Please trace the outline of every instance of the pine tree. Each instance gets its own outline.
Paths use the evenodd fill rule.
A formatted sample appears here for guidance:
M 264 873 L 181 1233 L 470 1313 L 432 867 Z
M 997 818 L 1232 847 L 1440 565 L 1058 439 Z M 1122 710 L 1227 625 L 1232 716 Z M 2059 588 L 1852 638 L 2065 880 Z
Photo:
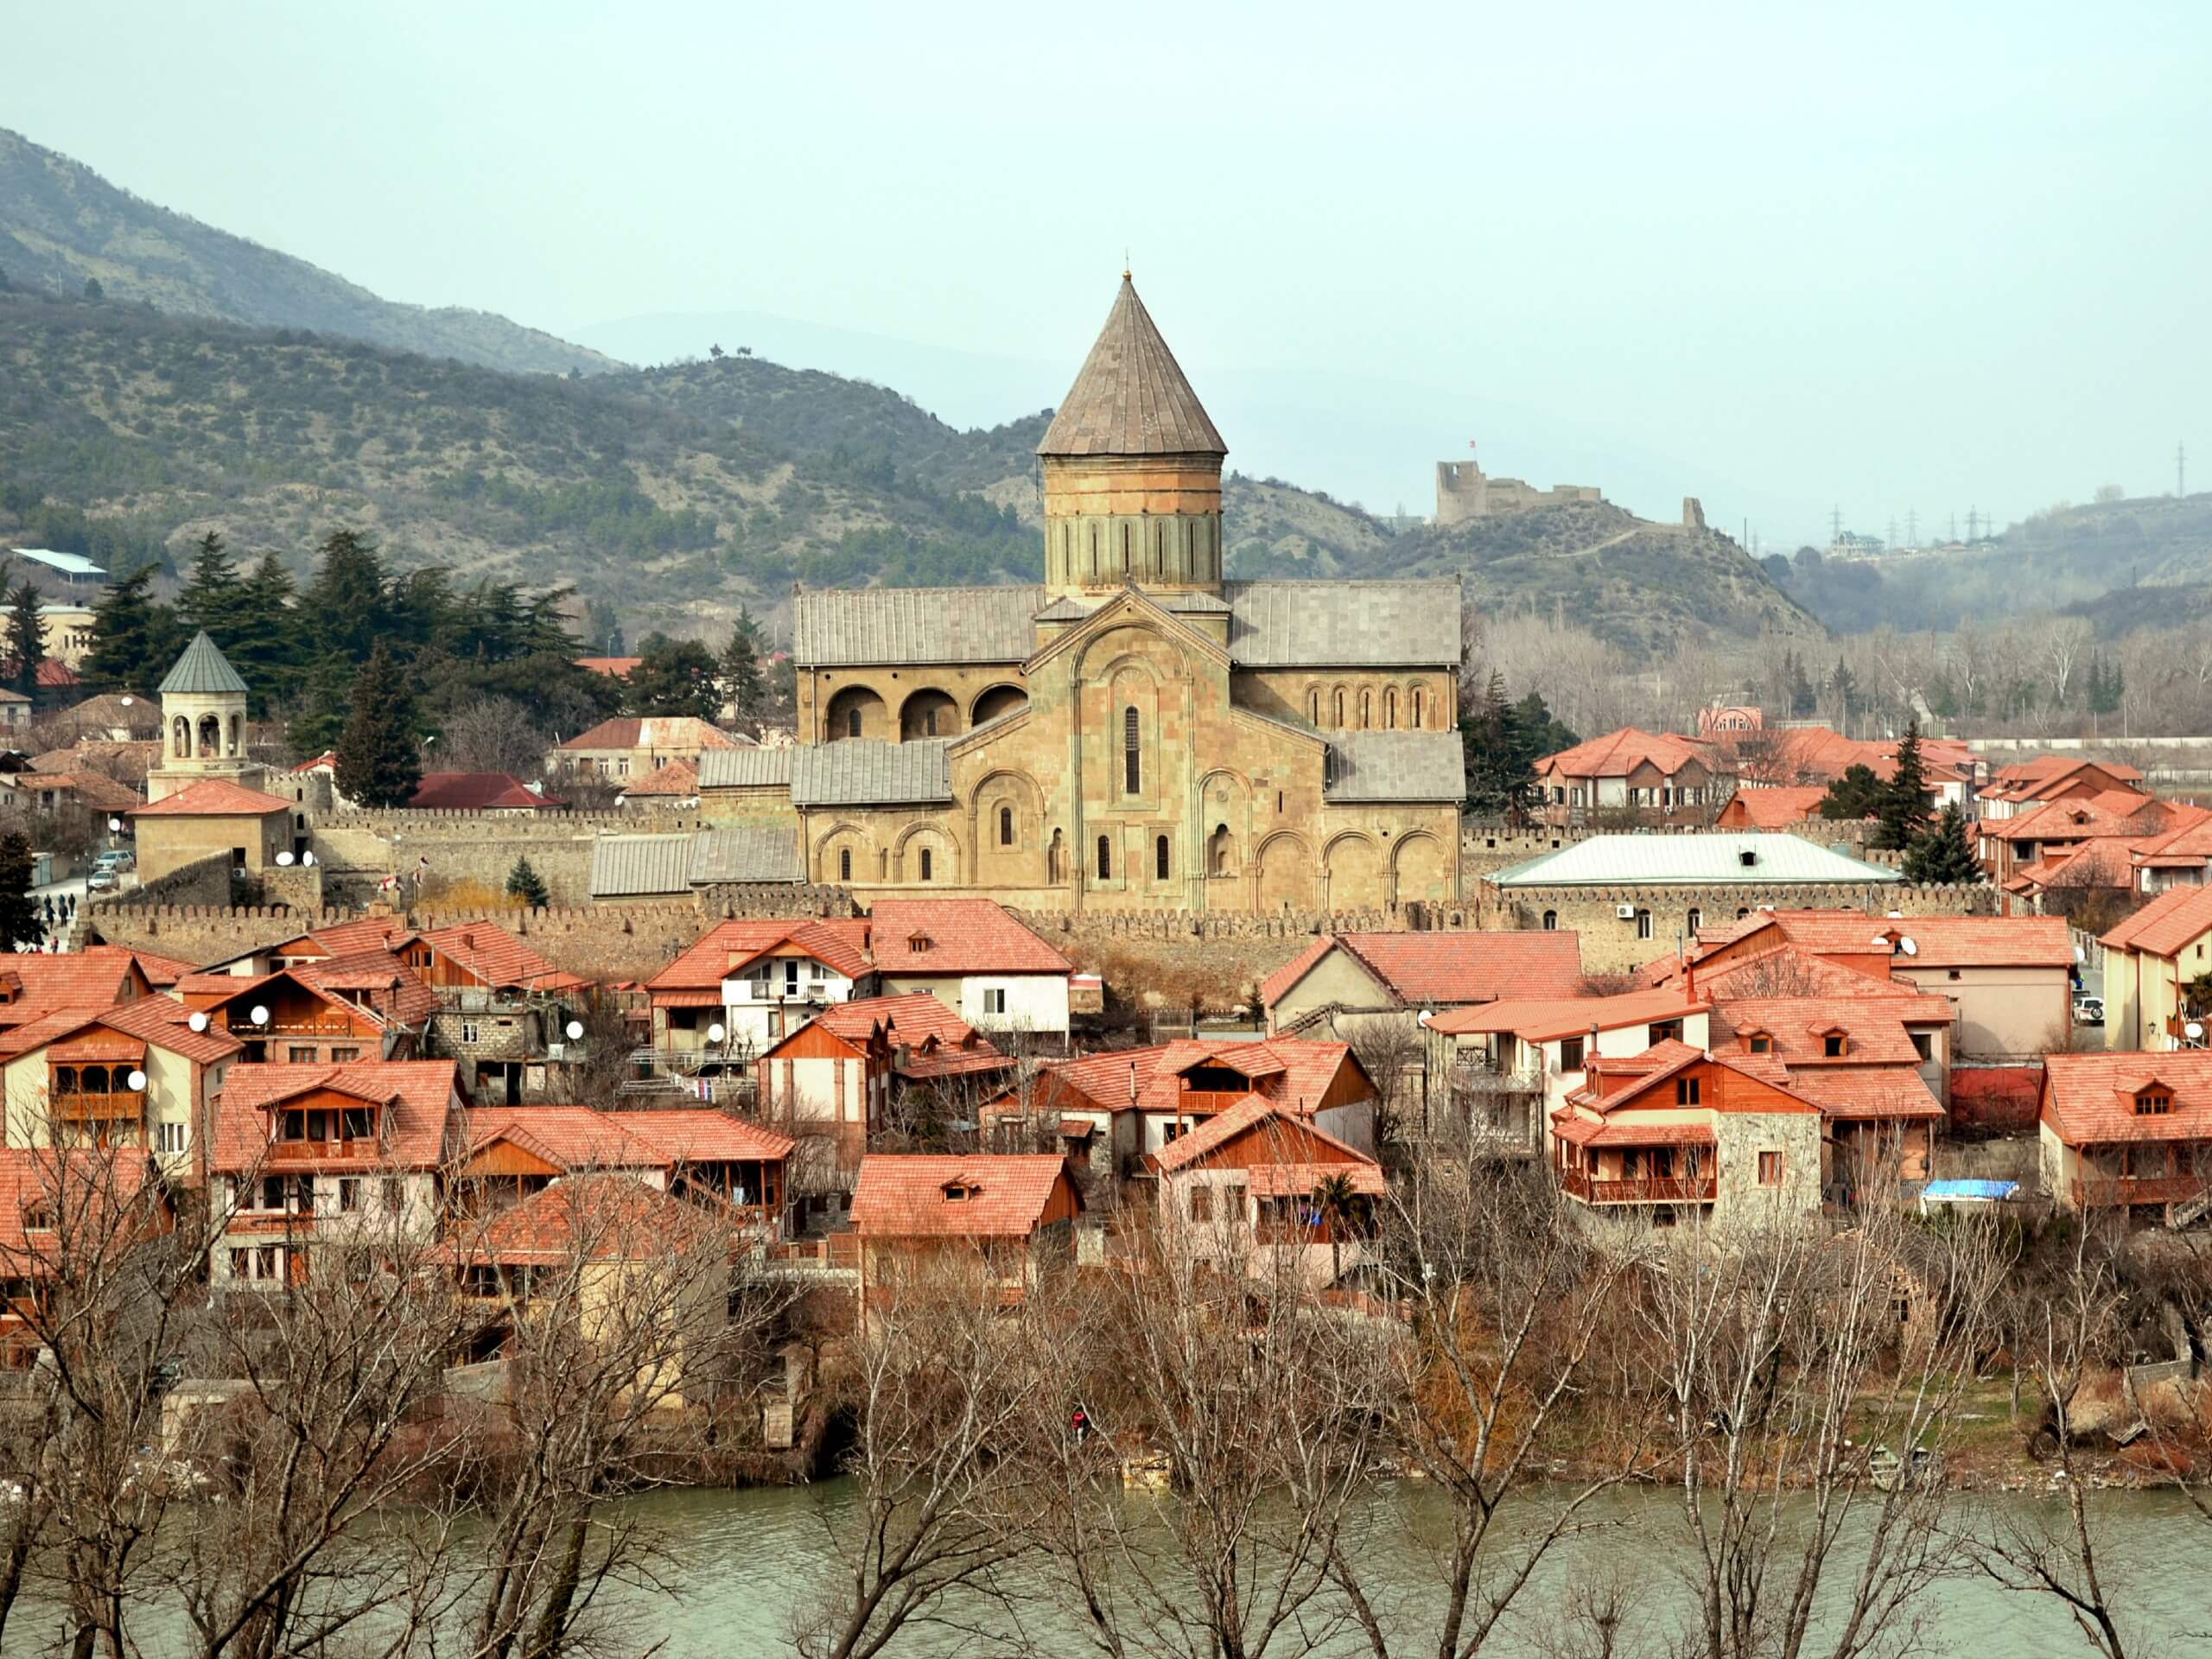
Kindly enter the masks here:
M 236 643 L 245 591 L 219 533 L 211 531 L 198 541 L 193 564 L 177 603 L 178 614 L 188 634 L 204 629 L 228 657 Z
M 1910 845 L 1903 861 L 1903 873 L 1909 881 L 1923 884 L 1974 885 L 1987 879 L 1969 841 L 1961 809 L 1956 802 L 1947 804 L 1937 821 Z
M 1918 722 L 1914 719 L 1898 746 L 1893 775 L 1882 787 L 1874 809 L 1880 824 L 1870 844 L 1878 849 L 1901 851 L 1909 848 L 1926 828 L 1927 814 L 1925 766 L 1922 758 Z
M 298 592 L 293 578 L 277 554 L 266 553 L 240 581 L 232 639 L 221 642 L 230 661 L 247 683 L 251 697 L 251 713 L 264 717 L 273 705 L 289 702 L 298 694 L 304 674 L 302 617 L 294 606 Z
M 33 851 L 29 836 L 17 830 L 0 837 L 0 953 L 12 953 L 20 946 L 36 947 L 46 939 L 47 929 L 32 895 Z
M 755 722 L 766 699 L 766 686 L 760 665 L 763 651 L 757 625 L 747 609 L 741 608 L 720 664 L 721 687 L 736 720 L 742 723 Z
M 1820 804 L 1820 814 L 1825 820 L 1862 820 L 1877 813 L 1885 787 L 1868 766 L 1857 762 L 1833 780 Z
M 313 757 L 334 748 L 345 728 L 351 707 L 350 700 L 356 669 L 345 657 L 327 652 L 315 661 L 303 677 L 300 690 L 300 705 L 289 724 L 286 735 L 293 749 Z
M 392 614 L 388 573 L 372 543 L 353 531 L 338 531 L 325 539 L 318 550 L 320 562 L 300 608 L 312 620 L 325 647 L 338 651 L 357 664 L 365 661 L 376 642 L 391 632 Z
M 543 909 L 550 906 L 550 894 L 544 882 L 531 864 L 526 855 L 518 856 L 506 880 L 505 891 L 508 896 L 518 899 L 529 908 Z
M 717 664 L 714 656 L 697 641 L 648 640 L 639 665 L 632 671 L 625 689 L 629 712 L 639 715 L 689 715 L 711 721 L 719 712 L 721 698 L 716 688 Z
M 386 808 L 406 804 L 421 785 L 415 704 L 407 676 L 379 641 L 354 679 L 351 690 L 351 711 L 337 743 L 334 767 L 336 789 L 342 796 L 365 807 Z
M 10 681 L 15 690 L 27 696 L 36 696 L 38 671 L 46 657 L 39 613 L 40 594 L 35 585 L 28 580 L 8 594 L 7 655 L 14 669 Z
M 149 589 L 158 571 L 155 565 L 146 565 L 110 587 L 94 607 L 91 644 L 80 670 L 85 684 L 98 690 L 152 693 L 188 642 L 180 634 L 177 615 L 168 605 L 149 598 Z

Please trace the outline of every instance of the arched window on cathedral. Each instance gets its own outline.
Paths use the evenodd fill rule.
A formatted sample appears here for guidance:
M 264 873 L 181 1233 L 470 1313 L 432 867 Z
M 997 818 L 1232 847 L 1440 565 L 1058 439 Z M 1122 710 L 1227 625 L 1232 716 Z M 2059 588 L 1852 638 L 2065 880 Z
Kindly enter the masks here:
M 1373 728 L 1372 709 L 1372 691 L 1363 690 L 1360 693 L 1359 713 L 1359 724 L 1362 730 Z
M 1411 694 L 1411 726 L 1415 729 L 1424 729 L 1424 692 L 1417 687 Z
M 1217 877 L 1226 877 L 1233 873 L 1230 867 L 1230 833 L 1226 823 L 1217 823 L 1215 830 L 1208 839 L 1208 868 L 1211 874 Z
M 1320 723 L 1320 694 L 1317 687 L 1307 691 L 1307 716 L 1309 722 L 1318 728 Z
M 999 842 L 1002 847 L 1013 844 L 1014 814 L 1010 806 L 1001 805 L 999 810 L 998 819 Z
M 242 752 L 242 715 L 234 713 L 229 719 L 227 754 L 235 757 Z
M 210 714 L 202 717 L 199 724 L 198 739 L 198 753 L 202 758 L 218 758 L 220 751 L 220 721 L 217 715 Z
M 1346 693 L 1340 686 L 1335 691 L 1333 696 L 1333 713 L 1332 724 L 1335 728 L 1341 729 L 1344 728 Z
M 931 849 L 925 847 L 919 850 L 918 865 L 919 880 L 925 883 L 930 882 L 933 880 L 932 853 Z
M 1125 707 L 1123 727 L 1124 749 L 1124 786 L 1126 794 L 1134 796 L 1141 791 L 1140 725 L 1138 711 L 1134 706 Z
M 849 710 L 847 721 L 848 737 L 857 738 L 861 736 L 862 718 L 861 709 L 856 705 Z
M 172 737 L 174 758 L 188 758 L 190 750 L 190 722 L 187 717 L 179 715 L 173 722 Z
M 1153 575 L 1155 580 L 1165 577 L 1166 563 L 1164 525 L 1156 524 L 1153 552 Z
M 1098 880 L 1104 881 L 1111 880 L 1111 855 L 1109 837 L 1102 834 L 1096 839 L 1096 864 Z
M 1157 836 L 1155 842 L 1155 880 L 1163 882 L 1168 880 L 1170 876 L 1170 852 L 1168 837 L 1164 834 Z
M 1125 582 L 1132 575 L 1131 541 L 1131 529 L 1126 523 L 1122 528 L 1122 567 Z
M 1384 695 L 1384 724 L 1386 729 L 1396 730 L 1398 721 L 1398 694 L 1395 688 L 1386 689 Z
M 1098 528 L 1094 524 L 1090 528 L 1090 578 L 1095 582 L 1100 575 L 1099 561 L 1100 554 Z
M 840 849 L 839 856 L 839 878 L 841 881 L 849 882 L 852 880 L 852 854 L 850 849 Z

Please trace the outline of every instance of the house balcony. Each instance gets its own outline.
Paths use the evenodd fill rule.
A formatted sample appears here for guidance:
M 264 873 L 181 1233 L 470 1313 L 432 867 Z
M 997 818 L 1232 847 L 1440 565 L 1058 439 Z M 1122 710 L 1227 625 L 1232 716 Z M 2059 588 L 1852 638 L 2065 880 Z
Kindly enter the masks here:
M 2079 1209 L 2139 1205 L 2183 1203 L 2212 1191 L 2212 1176 L 2184 1174 L 2144 1177 L 2077 1177 L 2073 1184 L 2073 1203 Z
M 1691 1175 L 1646 1177 L 1612 1179 L 1595 1179 L 1585 1171 L 1564 1170 L 1558 1172 L 1561 1190 L 1567 1195 L 1591 1205 L 1673 1203 L 1710 1203 L 1716 1198 L 1717 1177 L 1710 1173 Z
M 376 1160 L 383 1154 L 382 1144 L 372 1135 L 327 1140 L 280 1139 L 269 1143 L 265 1159 L 271 1166 L 309 1166 L 329 1160 Z
M 1179 1092 L 1174 1100 L 1174 1109 L 1178 1113 L 1195 1116 L 1211 1116 L 1228 1110 L 1255 1090 L 1188 1090 Z
M 60 1121 L 73 1122 L 137 1122 L 143 1118 L 145 1108 L 144 1090 L 121 1090 L 87 1092 L 77 1091 L 51 1096 L 52 1114 Z
M 255 1025 L 248 1015 L 233 1011 L 226 1020 L 226 1029 L 230 1036 L 243 1041 L 289 1038 L 340 1038 L 362 1036 L 361 1021 L 337 1016 L 314 1019 L 272 1020 L 269 1024 Z M 372 1012 L 365 1011 L 363 1020 L 378 1018 Z
M 1532 1070 L 1526 1071 L 1509 1071 L 1479 1062 L 1462 1062 L 1454 1067 L 1450 1077 L 1454 1092 L 1472 1097 L 1487 1098 L 1499 1096 L 1528 1096 L 1541 1095 L 1545 1088 L 1542 1075 Z

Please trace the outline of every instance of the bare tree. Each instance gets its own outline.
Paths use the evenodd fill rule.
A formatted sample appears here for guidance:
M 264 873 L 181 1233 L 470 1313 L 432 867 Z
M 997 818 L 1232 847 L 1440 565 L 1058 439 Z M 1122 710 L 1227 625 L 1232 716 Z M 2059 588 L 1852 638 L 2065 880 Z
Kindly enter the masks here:
M 550 734 L 523 705 L 507 697 L 486 694 L 461 703 L 443 724 L 439 751 L 444 763 L 458 770 L 505 772 L 526 779 L 540 778 L 545 769 Z

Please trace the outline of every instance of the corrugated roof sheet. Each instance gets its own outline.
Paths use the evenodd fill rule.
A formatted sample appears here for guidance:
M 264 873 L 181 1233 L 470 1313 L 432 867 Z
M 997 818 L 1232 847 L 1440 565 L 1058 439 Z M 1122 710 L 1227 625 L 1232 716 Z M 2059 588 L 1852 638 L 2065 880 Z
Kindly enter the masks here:
M 1751 885 L 1782 883 L 1895 883 L 1901 880 L 1898 871 L 1866 863 L 1794 836 L 1767 833 L 1691 835 L 1604 834 L 1499 871 L 1490 880 L 1500 888 L 1553 886 L 1615 886 L 1681 884 Z M 1747 866 L 1740 856 L 1748 851 L 1754 860 Z
M 690 832 L 602 836 L 593 842 L 589 890 L 594 899 L 689 893 L 694 837 Z
M 1034 616 L 1046 603 L 1046 589 L 1039 586 L 840 589 L 799 593 L 794 596 L 792 657 L 798 664 L 807 667 L 935 663 L 1022 662 L 1035 650 Z
M 799 751 L 791 746 L 702 752 L 698 764 L 697 782 L 701 789 L 721 787 L 789 786 L 792 777 L 792 757 Z
M 952 797 L 946 750 L 951 739 L 922 740 L 899 743 L 857 739 L 799 747 L 793 751 L 791 785 L 793 805 L 799 807 L 851 804 L 914 804 L 950 802 Z
M 1226 455 L 1226 447 L 1125 273 L 1109 317 L 1035 452 L 1047 456 L 1189 454 Z
M 695 836 L 689 878 L 692 884 L 798 882 L 804 880 L 804 873 L 796 819 L 787 825 L 743 825 L 701 830 Z
M 162 695 L 245 695 L 248 688 L 204 629 L 196 635 L 156 690 Z
M 1463 747 L 1457 733 L 1368 731 L 1330 734 L 1324 794 L 1330 802 L 1458 801 L 1465 796 Z
M 1453 578 L 1361 582 L 1227 582 L 1222 589 L 1231 612 L 1228 645 L 1233 662 L 1248 667 L 1425 666 L 1457 665 L 1461 650 L 1460 588 Z

